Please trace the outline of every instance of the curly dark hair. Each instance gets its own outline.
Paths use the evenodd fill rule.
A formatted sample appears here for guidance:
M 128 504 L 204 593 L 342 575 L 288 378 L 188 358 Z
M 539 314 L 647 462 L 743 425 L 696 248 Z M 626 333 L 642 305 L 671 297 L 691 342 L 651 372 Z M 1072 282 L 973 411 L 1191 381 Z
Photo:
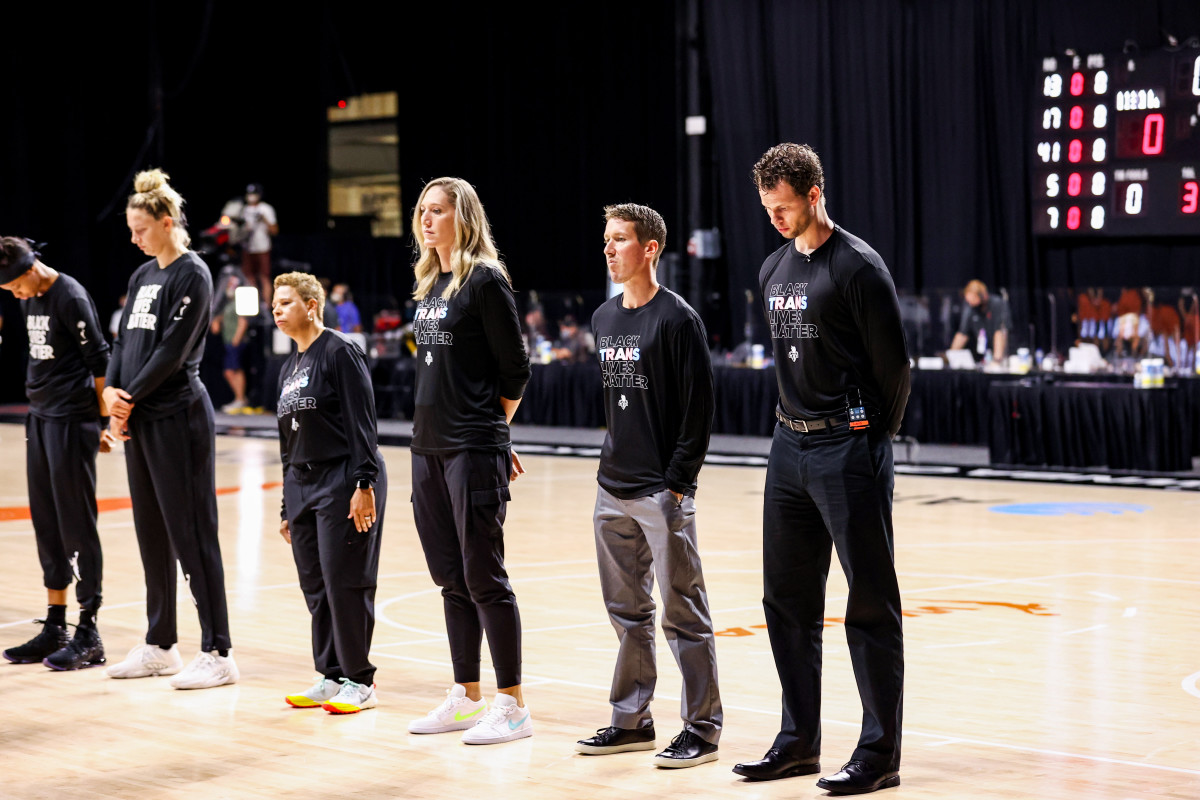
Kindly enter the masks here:
M 770 191 L 776 188 L 781 181 L 786 181 L 798 195 L 803 195 L 815 185 L 824 193 L 824 176 L 820 158 L 812 148 L 806 144 L 782 143 L 769 149 L 752 168 L 752 179 L 758 189 Z

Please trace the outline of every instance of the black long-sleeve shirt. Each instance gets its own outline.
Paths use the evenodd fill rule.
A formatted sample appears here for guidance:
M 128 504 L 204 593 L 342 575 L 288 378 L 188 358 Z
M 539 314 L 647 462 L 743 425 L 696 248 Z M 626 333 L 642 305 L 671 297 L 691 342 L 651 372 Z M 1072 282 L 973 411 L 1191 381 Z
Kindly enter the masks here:
M 500 271 L 478 263 L 457 293 L 447 300 L 441 296 L 451 277 L 449 273 L 442 274 L 416 310 L 413 326 L 416 345 L 415 406 L 412 451 L 419 454 L 435 455 L 470 450 L 503 450 L 511 446 L 509 429 L 500 399 L 520 400 L 531 373 L 512 290 Z
M 283 365 L 279 377 L 277 418 L 280 436 L 280 448 L 285 478 L 290 465 L 303 465 L 340 460 L 348 460 L 352 479 L 376 482 L 380 469 L 377 442 L 377 422 L 372 383 L 364 354 L 352 340 L 344 334 L 328 328 L 303 353 L 294 352 Z M 285 506 L 282 517 L 288 518 Z
M 901 424 L 910 389 L 910 371 L 896 292 L 890 273 L 880 256 L 864 241 L 836 226 L 828 240 L 807 256 L 798 252 L 791 240 L 765 260 L 759 275 L 760 290 L 771 334 L 782 412 L 796 419 L 818 419 L 845 413 L 848 402 L 855 407 L 860 390 L 864 405 L 880 413 L 890 435 L 894 435 Z
M 137 418 L 150 419 L 166 416 L 185 408 L 205 391 L 198 374 L 210 318 L 212 281 L 209 269 L 196 253 L 188 251 L 163 269 L 154 258 L 133 272 L 128 285 L 127 298 L 107 375 L 107 385 L 123 389 L 132 396 Z
M 605 490 L 622 499 L 636 499 L 665 489 L 693 496 L 697 485 L 697 477 L 708 449 L 714 411 L 714 386 L 706 333 L 699 316 L 681 297 L 663 286 L 645 305 L 633 309 L 622 306 L 623 295 L 607 300 L 593 315 L 592 324 L 602 376 L 607 429 L 598 472 L 598 481 Z
M 95 379 L 106 376 L 110 351 L 93 300 L 78 281 L 60 272 L 45 294 L 21 300 L 21 308 L 26 320 L 29 340 L 29 356 L 26 380 L 26 392 L 32 415 L 45 419 L 91 420 L 100 418 Z

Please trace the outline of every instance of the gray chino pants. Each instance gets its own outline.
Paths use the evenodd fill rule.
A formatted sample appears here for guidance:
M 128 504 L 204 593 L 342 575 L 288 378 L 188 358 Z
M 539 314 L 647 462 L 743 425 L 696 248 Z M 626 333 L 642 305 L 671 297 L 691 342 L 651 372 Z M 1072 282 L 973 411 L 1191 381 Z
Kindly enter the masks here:
M 601 588 L 611 622 L 620 642 L 610 696 L 613 708 L 612 725 L 626 730 L 652 726 L 650 706 L 656 683 L 654 604 L 651 591 L 656 575 L 664 607 L 662 626 L 682 676 L 681 714 L 685 728 L 713 745 L 719 741 L 723 718 L 718 686 L 714 636 L 697 545 L 694 498 L 685 496 L 680 504 L 668 490 L 634 500 L 621 500 L 599 486 L 594 515 L 594 523 Z

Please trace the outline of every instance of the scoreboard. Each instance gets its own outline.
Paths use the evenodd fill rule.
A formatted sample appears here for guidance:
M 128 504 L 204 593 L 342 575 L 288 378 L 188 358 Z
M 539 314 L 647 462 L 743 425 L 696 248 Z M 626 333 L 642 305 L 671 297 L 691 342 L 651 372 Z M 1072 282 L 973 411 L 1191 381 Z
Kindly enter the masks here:
M 1139 55 L 1073 54 L 1043 59 L 1036 96 L 1032 160 L 1033 226 L 1034 234 L 1063 237 L 1186 235 L 1200 236 L 1200 48 L 1184 48 L 1174 52 L 1162 51 Z

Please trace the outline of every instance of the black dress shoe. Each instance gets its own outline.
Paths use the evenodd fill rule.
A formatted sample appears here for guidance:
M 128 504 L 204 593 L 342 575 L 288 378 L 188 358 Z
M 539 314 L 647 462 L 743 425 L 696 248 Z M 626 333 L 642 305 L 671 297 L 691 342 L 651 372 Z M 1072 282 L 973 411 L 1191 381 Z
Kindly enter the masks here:
M 685 768 L 717 760 L 718 756 L 718 749 L 716 744 L 709 743 L 691 731 L 685 730 L 672 740 L 671 744 L 653 758 L 654 766 L 665 768 Z
M 793 757 L 776 748 L 770 748 L 761 760 L 752 762 L 740 763 L 733 768 L 734 773 L 745 777 L 751 780 L 773 780 L 796 776 L 816 773 L 820 771 L 820 765 L 817 760 L 805 761 Z
M 852 760 L 842 767 L 841 771 L 826 778 L 822 778 L 817 781 L 817 786 L 834 794 L 860 794 L 869 793 L 881 789 L 899 786 L 900 782 L 898 771 L 889 771 L 878 769 L 862 761 Z
M 634 729 L 623 729 L 614 726 L 598 730 L 596 735 L 577 742 L 575 748 L 577 753 L 592 755 L 600 755 L 631 751 L 654 749 L 655 732 L 653 727 Z

